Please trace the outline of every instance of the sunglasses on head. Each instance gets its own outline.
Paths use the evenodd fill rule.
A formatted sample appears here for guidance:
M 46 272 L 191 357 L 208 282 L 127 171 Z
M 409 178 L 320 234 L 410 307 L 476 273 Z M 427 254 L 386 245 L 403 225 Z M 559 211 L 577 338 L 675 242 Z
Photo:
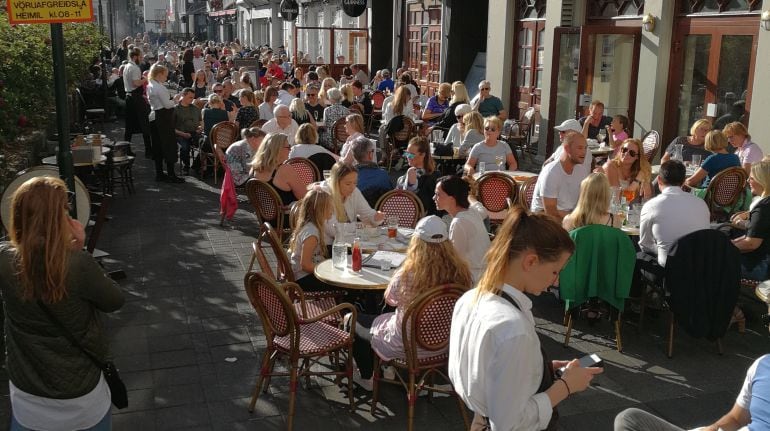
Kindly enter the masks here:
M 633 157 L 637 157 L 638 156 L 638 152 L 634 150 L 632 150 L 627 147 L 623 147 L 622 146 L 621 151 L 623 154 L 629 153 L 628 154 Z

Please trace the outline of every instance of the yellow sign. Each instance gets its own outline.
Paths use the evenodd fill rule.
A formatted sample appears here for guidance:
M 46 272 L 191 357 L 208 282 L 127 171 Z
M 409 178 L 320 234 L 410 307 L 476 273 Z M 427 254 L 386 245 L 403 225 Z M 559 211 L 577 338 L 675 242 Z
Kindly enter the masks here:
M 78 22 L 89 22 L 94 20 L 92 0 L 7 0 L 7 7 L 10 24 L 30 24 L 53 23 Z

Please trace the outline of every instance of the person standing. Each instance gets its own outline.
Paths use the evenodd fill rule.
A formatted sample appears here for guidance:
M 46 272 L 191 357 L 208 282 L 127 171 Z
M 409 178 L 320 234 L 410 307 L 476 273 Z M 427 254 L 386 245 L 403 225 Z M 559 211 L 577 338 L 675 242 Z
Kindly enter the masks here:
M 74 335 L 82 346 L 102 362 L 109 356 L 108 341 L 100 322 L 101 314 L 117 311 L 125 303 L 122 292 L 115 282 L 106 276 L 103 270 L 88 252 L 84 251 L 85 233 L 82 225 L 69 217 L 67 187 L 61 179 L 47 176 L 33 178 L 22 184 L 13 195 L 9 235 L 11 241 L 0 244 L 0 288 L 5 312 L 4 329 L 7 355 L 6 366 L 12 414 L 10 430 L 42 429 L 51 430 L 108 430 L 111 426 L 110 391 L 101 369 L 66 337 L 65 331 Z M 65 328 L 54 323 L 48 313 L 55 317 Z
M 167 69 L 159 64 L 155 64 L 150 68 L 149 75 L 148 96 L 152 110 L 150 126 L 152 134 L 156 175 L 156 181 L 161 182 L 181 183 L 185 180 L 176 176 L 174 168 L 177 158 L 176 144 L 174 128 L 174 104 L 168 91 L 163 84 L 167 79 L 168 74 Z M 163 173 L 163 164 L 164 160 L 167 168 L 167 173 Z
M 147 84 L 147 79 L 143 77 L 138 62 L 141 56 L 141 50 L 138 48 L 133 48 L 129 53 L 130 60 L 123 72 L 124 87 L 126 92 L 126 115 L 124 137 L 124 141 L 131 142 L 131 136 L 135 133 L 142 133 L 146 158 L 151 158 L 153 154 L 148 115 L 150 111 L 150 107 L 143 95 L 144 86 Z M 133 156 L 133 151 L 128 153 Z

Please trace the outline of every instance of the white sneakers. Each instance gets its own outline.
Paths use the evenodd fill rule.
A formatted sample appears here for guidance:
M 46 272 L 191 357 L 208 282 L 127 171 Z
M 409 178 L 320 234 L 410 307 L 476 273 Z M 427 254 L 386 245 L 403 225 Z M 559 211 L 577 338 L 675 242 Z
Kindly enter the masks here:
M 360 372 L 357 368 L 353 374 L 353 382 L 363 389 L 368 392 L 372 392 L 373 388 L 373 382 L 372 378 L 366 379 L 362 378 Z

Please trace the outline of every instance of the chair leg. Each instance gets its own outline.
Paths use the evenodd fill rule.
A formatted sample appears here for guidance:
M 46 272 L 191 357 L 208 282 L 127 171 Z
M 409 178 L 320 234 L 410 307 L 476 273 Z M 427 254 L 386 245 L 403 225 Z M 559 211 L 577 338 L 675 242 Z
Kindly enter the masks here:
M 646 305 L 646 292 L 647 284 L 644 284 L 643 290 L 644 290 L 641 294 L 640 300 L 639 325 L 638 323 L 639 332 L 641 332 L 643 328 L 643 322 Z
M 214 174 L 213 172 L 214 180 L 214 184 L 216 187 L 217 181 L 218 161 L 218 157 L 216 153 L 215 153 L 213 158 Z
M 668 343 L 667 356 L 672 359 L 673 351 L 673 342 L 674 332 L 675 318 L 673 312 L 669 311 L 669 332 Z
M 262 365 L 260 372 L 250 403 L 248 411 L 252 413 L 256 404 L 263 381 L 270 371 L 271 355 L 269 350 L 266 350 L 263 356 Z
M 615 327 L 616 345 L 618 352 L 622 352 L 623 346 L 622 348 L 621 327 L 621 319 L 622 313 L 618 312 L 617 317 L 617 318 L 614 323 Z
M 566 312 L 567 326 L 563 346 L 566 347 L 568 346 L 571 334 L 573 319 L 572 313 L 568 311 Z
M 346 356 L 346 373 L 348 388 L 348 394 L 350 409 L 351 413 L 355 410 L 355 406 L 353 394 L 353 363 L 352 346 L 352 342 L 348 349 Z M 338 361 L 339 357 L 340 356 L 336 356 Z M 339 355 L 336 352 L 335 355 Z
M 457 401 L 458 405 L 458 407 L 463 418 L 464 423 L 465 427 L 466 430 L 470 429 L 470 424 L 466 407 L 464 403 L 459 396 L 453 389 L 453 394 Z
M 374 364 L 373 373 L 372 380 L 373 378 L 372 397 L 370 413 L 372 415 L 376 414 L 375 413 L 378 400 L 378 391 L 379 387 L 380 373 L 381 361 L 379 357 L 375 351 L 374 358 Z
M 415 373 L 409 372 L 408 397 L 407 395 L 408 405 L 408 416 L 407 431 L 413 431 L 413 422 L 415 406 L 417 398 L 416 377 Z
M 298 376 L 298 370 L 299 366 L 296 361 L 291 364 L 290 381 L 289 394 L 289 409 L 287 417 L 287 430 L 290 431 L 293 429 L 293 416 L 295 409 L 296 394 L 297 390 Z

